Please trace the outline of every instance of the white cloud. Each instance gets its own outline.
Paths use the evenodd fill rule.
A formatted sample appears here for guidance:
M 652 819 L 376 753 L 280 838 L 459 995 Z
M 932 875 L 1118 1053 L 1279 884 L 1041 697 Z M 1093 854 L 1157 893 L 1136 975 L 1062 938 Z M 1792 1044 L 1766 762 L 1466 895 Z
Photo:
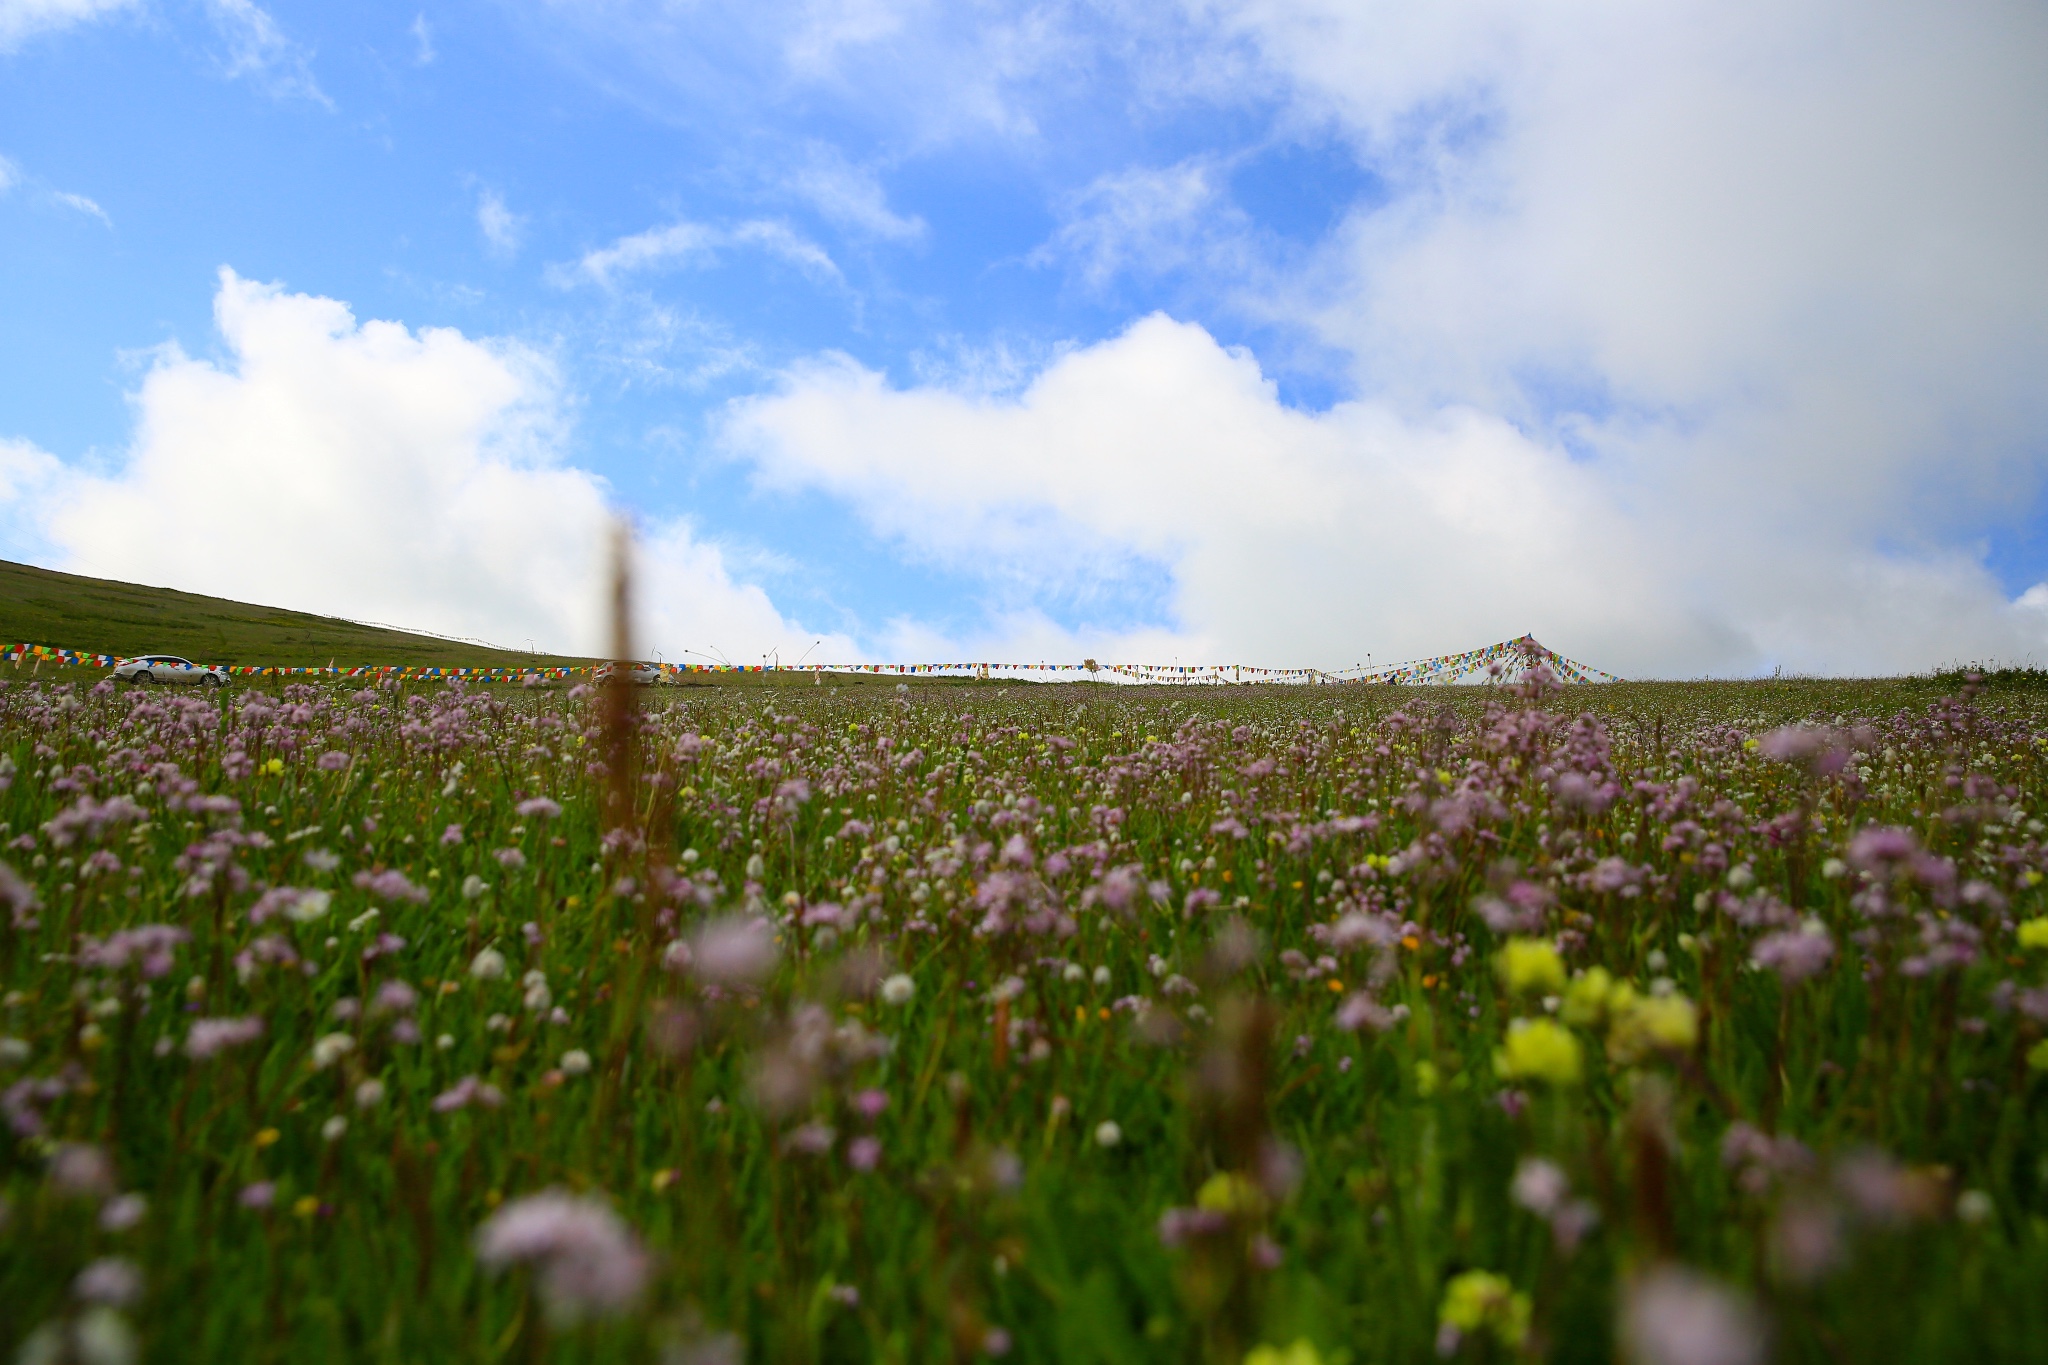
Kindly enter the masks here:
M 820 143 L 812 143 L 798 166 L 784 179 L 784 188 L 809 204 L 830 221 L 872 237 L 893 241 L 914 241 L 925 236 L 927 227 L 922 217 L 898 215 L 889 207 L 885 190 L 873 170 L 852 164 L 839 149 Z
M 622 237 L 608 246 L 589 251 L 572 266 L 550 266 L 548 279 L 560 288 L 586 281 L 610 290 L 627 275 L 675 266 L 711 264 L 723 250 L 748 246 L 789 261 L 812 278 L 839 284 L 844 278 L 828 253 L 784 223 L 773 220 L 750 220 L 728 228 L 682 221 Z
M 524 216 L 513 213 L 507 206 L 501 194 L 492 188 L 483 187 L 478 194 L 477 220 L 489 253 L 501 260 L 509 260 L 516 256 L 522 241 L 526 220 Z
M 137 428 L 123 464 L 107 475 L 72 470 L 24 443 L 0 444 L 0 525 L 12 524 L 14 545 L 48 545 L 47 561 L 75 571 L 287 607 L 559 650 L 592 651 L 603 647 L 600 579 L 608 493 L 599 478 L 560 461 L 563 397 L 547 360 L 517 344 L 472 340 L 453 330 L 357 321 L 343 303 L 244 280 L 224 269 L 214 311 L 228 359 L 218 364 L 165 350 L 134 394 Z M 739 656 L 816 637 L 783 618 L 760 589 L 733 580 L 719 554 L 680 520 L 644 528 L 641 611 L 649 651 L 717 647 Z
M 1488 413 L 1454 405 L 1417 419 L 1378 402 L 1349 402 L 1317 416 L 1284 407 L 1250 355 L 1221 348 L 1201 328 L 1153 316 L 1114 340 L 1065 355 L 1015 399 L 971 396 L 934 388 L 900 390 L 844 357 L 791 373 L 782 392 L 734 406 L 724 436 L 772 488 L 819 488 L 851 502 L 872 528 L 967 574 L 985 577 L 1019 568 L 1056 581 L 1076 558 L 1111 546 L 1168 565 L 1175 586 L 1166 624 L 1147 643 L 1195 657 L 1332 666 L 1469 647 L 1529 631 L 1565 652 L 1623 673 L 1690 673 L 1767 664 L 1860 671 L 1917 668 L 1955 657 L 2018 656 L 2048 644 L 2048 622 L 2007 602 L 1979 566 L 1960 554 L 1881 554 L 1824 524 L 1791 538 L 1769 517 L 1749 525 L 1696 521 L 1687 502 L 1632 485 Z
M 94 20 L 134 5 L 137 0 L 0 0 L 0 53 L 13 51 L 30 37 Z
M 96 218 L 108 227 L 112 227 L 111 219 L 97 202 L 85 196 L 73 193 L 59 191 L 52 194 L 53 199 L 64 206 Z
M 436 59 L 438 54 L 433 39 L 433 31 L 424 13 L 418 13 L 408 31 L 415 41 L 415 61 L 417 65 L 424 66 L 432 64 Z
M 17 165 L 11 159 L 0 155 L 0 194 L 5 194 L 21 183 L 21 174 Z
M 1167 167 L 1137 167 L 1099 177 L 1065 203 L 1061 224 L 1050 241 L 1032 255 L 1035 263 L 1072 259 L 1086 283 L 1098 289 L 1120 274 L 1156 275 L 1198 263 L 1218 267 L 1244 263 L 1245 253 L 1236 246 L 1248 223 L 1242 211 L 1228 201 L 1219 182 L 1222 170 L 1216 158 L 1204 154 Z
M 0 556 L 22 562 L 47 557 L 51 551 L 37 520 L 40 511 L 65 483 L 69 473 L 57 459 L 28 441 L 0 437 Z
M 208 12 L 217 32 L 228 48 L 222 71 L 231 79 L 247 78 L 260 89 L 278 98 L 304 98 L 331 108 L 333 104 L 319 86 L 311 70 L 312 53 L 290 39 L 267 11 L 251 0 L 206 0 Z

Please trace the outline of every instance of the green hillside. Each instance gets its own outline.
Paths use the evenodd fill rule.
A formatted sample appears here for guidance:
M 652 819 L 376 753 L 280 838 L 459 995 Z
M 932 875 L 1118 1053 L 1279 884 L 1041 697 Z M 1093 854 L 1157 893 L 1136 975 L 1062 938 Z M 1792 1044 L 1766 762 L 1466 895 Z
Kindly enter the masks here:
M 111 654 L 169 653 L 206 663 L 247 665 L 390 664 L 433 666 L 488 666 L 584 663 L 588 660 L 499 649 L 282 609 L 115 581 L 90 578 L 0 561 L 0 644 L 33 643 Z

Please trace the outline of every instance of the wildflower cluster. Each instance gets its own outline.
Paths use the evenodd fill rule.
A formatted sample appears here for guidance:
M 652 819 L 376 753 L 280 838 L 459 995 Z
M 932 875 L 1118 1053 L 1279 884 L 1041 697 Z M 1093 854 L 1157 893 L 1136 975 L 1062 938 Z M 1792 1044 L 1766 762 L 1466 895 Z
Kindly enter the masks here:
M 875 685 L 662 689 L 628 707 L 589 690 L 416 684 L 190 695 L 0 675 L 0 1337 L 26 1359 L 1193 1359 L 1264 1364 L 1588 1354 L 1660 1362 L 1786 1358 L 2022 1358 L 2044 1338 L 2036 1289 L 2047 1269 L 2048 708 L 2027 694 L 1891 684 L 1624 685 L 1562 693 L 1540 677 L 1474 689 Z

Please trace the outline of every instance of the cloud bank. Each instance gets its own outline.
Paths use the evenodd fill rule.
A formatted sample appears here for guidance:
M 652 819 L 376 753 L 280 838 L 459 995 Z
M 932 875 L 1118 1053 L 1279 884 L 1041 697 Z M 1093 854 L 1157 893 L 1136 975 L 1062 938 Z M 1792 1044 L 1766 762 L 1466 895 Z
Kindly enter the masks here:
M 166 349 L 134 392 L 135 438 L 118 468 L 101 474 L 74 468 L 20 441 L 0 443 L 0 529 L 47 561 L 74 572 L 490 640 L 506 646 L 593 653 L 607 638 L 601 607 L 607 492 L 600 479 L 558 458 L 565 434 L 560 383 L 546 358 L 516 344 L 472 340 L 453 330 L 357 320 L 340 301 L 284 291 L 222 270 L 213 312 L 228 358 L 218 364 Z M 732 580 L 719 553 L 680 520 L 644 527 L 640 558 L 641 638 L 673 660 L 714 645 L 742 659 L 816 638 L 783 618 L 759 589 Z

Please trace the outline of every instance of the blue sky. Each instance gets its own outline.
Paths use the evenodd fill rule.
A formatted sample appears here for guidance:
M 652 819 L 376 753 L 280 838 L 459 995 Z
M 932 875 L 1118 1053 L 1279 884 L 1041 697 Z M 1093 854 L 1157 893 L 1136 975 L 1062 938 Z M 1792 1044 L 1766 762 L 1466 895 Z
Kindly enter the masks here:
M 1617 6 L 1453 4 L 1425 20 L 1397 5 L 629 1 L 318 5 L 245 0 L 0 0 L 0 450 L 0 554 L 445 630 L 585 644 L 594 618 L 560 583 L 471 573 L 524 543 L 559 581 L 587 574 L 590 529 L 519 530 L 610 503 L 633 513 L 648 544 L 651 640 L 738 656 L 811 645 L 863 657 L 1073 649 L 1293 665 L 1450 651 L 1527 630 L 1618 670 L 1880 669 L 2031 650 L 2048 632 L 2048 543 L 2039 478 L 2048 414 L 2030 376 L 2047 351 L 2039 13 L 1950 16 L 1939 6 L 1679 6 L 1654 20 Z M 377 589 L 344 567 L 351 538 L 414 554 L 378 503 L 393 468 L 416 472 L 435 547 Z M 182 518 L 206 563 L 161 563 L 123 546 L 151 512 Z M 434 391 L 463 373 L 497 396 L 415 411 L 390 394 Z M 273 554 L 315 544 L 331 568 L 279 570 Z M 373 321 L 405 328 L 397 351 L 372 340 Z M 390 411 L 342 429 L 320 412 Z

